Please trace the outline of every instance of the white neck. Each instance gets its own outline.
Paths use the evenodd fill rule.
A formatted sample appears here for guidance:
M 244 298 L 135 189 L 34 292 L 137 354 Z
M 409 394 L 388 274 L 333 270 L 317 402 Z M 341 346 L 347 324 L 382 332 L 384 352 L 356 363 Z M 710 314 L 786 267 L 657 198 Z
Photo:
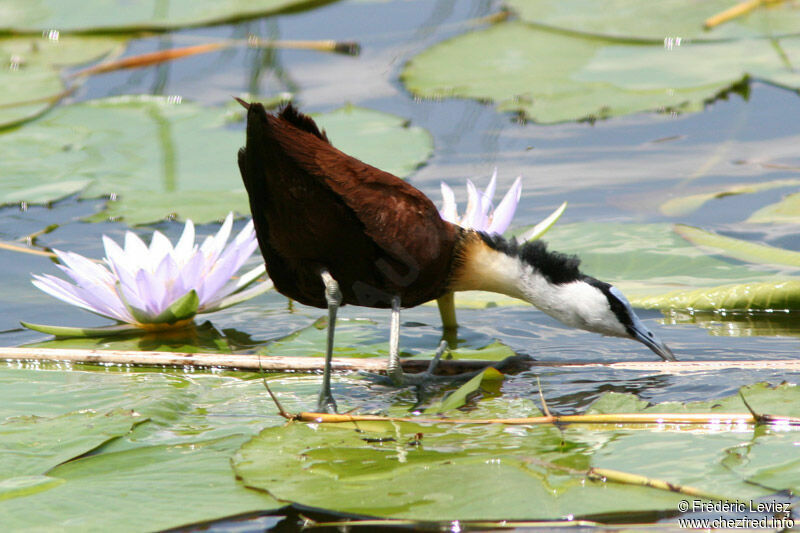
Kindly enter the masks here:
M 627 336 L 626 332 L 613 315 L 605 295 L 595 287 L 582 280 L 559 284 L 552 283 L 539 271 L 519 258 L 494 249 L 476 240 L 466 251 L 464 264 L 458 269 L 451 285 L 453 291 L 474 290 L 496 292 L 526 301 L 551 316 L 567 325 L 608 335 Z

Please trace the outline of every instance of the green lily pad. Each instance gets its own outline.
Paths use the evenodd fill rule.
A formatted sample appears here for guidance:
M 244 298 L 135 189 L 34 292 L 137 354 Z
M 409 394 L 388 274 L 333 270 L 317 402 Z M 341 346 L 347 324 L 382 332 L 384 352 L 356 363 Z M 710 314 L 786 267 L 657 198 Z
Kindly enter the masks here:
M 668 50 L 662 43 L 651 45 L 564 33 L 512 21 L 462 35 L 433 46 L 409 61 L 401 76 L 407 87 L 417 96 L 429 98 L 462 97 L 494 101 L 502 111 L 514 111 L 538 122 L 549 123 L 587 119 L 592 120 L 646 111 L 699 111 L 705 102 L 739 83 L 749 75 L 780 85 L 795 88 L 800 87 L 800 75 L 785 65 L 784 56 L 794 57 L 800 50 L 800 38 L 781 39 L 779 52 L 770 41 L 736 41 L 720 43 L 691 42 Z
M 243 133 L 226 128 L 225 109 L 206 108 L 190 103 L 177 103 L 165 97 L 122 97 L 87 102 L 63 107 L 41 120 L 24 128 L 0 134 L 0 140 L 7 149 L 7 156 L 0 161 L 0 173 L 17 176 L 15 180 L 3 180 L 0 184 L 0 203 L 56 200 L 75 189 L 64 190 L 54 185 L 66 179 L 88 184 L 80 193 L 82 198 L 111 197 L 105 208 L 90 219 L 122 218 L 131 225 L 161 220 L 168 216 L 201 223 L 222 219 L 232 209 L 242 214 L 249 213 L 248 201 L 236 164 L 236 154 L 244 141 Z M 430 136 L 421 129 L 403 127 L 396 116 L 356 108 L 332 114 L 330 129 L 333 142 L 346 144 L 372 135 L 378 140 L 350 150 L 353 155 L 380 168 L 389 168 L 403 175 L 422 163 L 430 153 Z M 325 125 L 328 116 L 323 114 L 318 119 Z M 396 146 L 409 146 L 407 152 Z
M 748 218 L 747 222 L 758 223 L 791 223 L 795 224 L 800 223 L 800 193 L 795 193 L 787 196 L 779 202 L 766 206 L 756 211 Z
M 36 37 L 17 37 L 0 39 L 0 63 L 3 67 L 0 71 L 0 129 L 14 125 L 42 114 L 59 101 L 67 89 L 59 71 L 59 67 L 77 65 L 100 58 L 123 46 L 124 40 L 105 37 L 67 37 L 52 39 L 38 36 Z M 78 191 L 74 190 L 65 194 L 71 194 Z
M 240 435 L 223 439 L 172 445 L 146 446 L 119 452 L 99 454 L 68 463 L 50 471 L 49 475 L 64 482 L 46 491 L 0 501 L 0 512 L 3 516 L 4 526 L 10 530 L 42 530 L 81 531 L 149 531 L 169 529 L 192 523 L 248 512 L 277 509 L 282 505 L 266 494 L 245 489 L 233 477 L 229 463 L 229 456 L 243 440 Z M 124 496 L 124 505 L 118 504 Z
M 663 320 L 665 324 L 675 325 L 680 324 L 693 324 L 708 329 L 712 336 L 732 337 L 777 336 L 785 337 L 790 336 L 800 337 L 800 321 L 798 321 L 796 313 L 788 312 L 758 311 L 741 311 L 733 312 L 714 310 L 709 312 L 677 310 L 671 310 L 665 313 Z
M 54 28 L 69 32 L 113 32 L 175 29 L 190 26 L 217 24 L 270 15 L 286 10 L 302 8 L 324 2 L 309 0 L 254 0 L 245 2 L 234 0 L 175 0 L 165 3 L 154 0 L 131 2 L 122 0 L 81 2 L 56 0 L 11 0 L 4 2 L 0 11 L 0 32 L 37 32 Z
M 327 425 L 316 427 L 300 424 L 266 429 L 243 446 L 233 460 L 234 469 L 246 485 L 268 491 L 279 499 L 340 511 L 388 517 L 446 520 L 459 519 L 529 519 L 562 517 L 575 513 L 590 513 L 624 509 L 630 511 L 674 508 L 680 498 L 675 494 L 608 483 L 593 483 L 578 475 L 570 475 L 558 469 L 542 466 L 541 461 L 557 461 L 562 464 L 586 464 L 580 453 L 588 447 L 566 445 L 554 427 L 539 427 L 510 432 L 501 427 L 472 427 L 466 432 L 432 425 L 374 423 L 360 431 Z M 414 443 L 414 434 L 423 434 L 421 445 Z
M 661 43 L 668 37 L 697 40 L 748 38 L 763 36 L 774 36 L 786 33 L 796 33 L 800 25 L 800 12 L 795 4 L 790 2 L 761 6 L 750 13 L 709 30 L 702 28 L 706 19 L 731 7 L 735 3 L 728 0 L 704 0 L 700 2 L 689 0 L 661 0 L 657 2 L 642 2 L 635 0 L 507 0 L 507 4 L 524 21 L 563 30 L 620 39 Z
M 800 252 L 793 251 L 766 245 L 759 244 L 724 236 L 685 225 L 676 225 L 675 230 L 679 235 L 696 245 L 707 248 L 740 260 L 754 263 L 800 267 Z
M 735 284 L 687 291 L 675 291 L 660 295 L 637 299 L 635 304 L 645 308 L 700 310 L 701 311 L 724 310 L 747 311 L 773 310 L 782 311 L 786 310 L 795 311 L 800 311 L 800 281 L 784 280 L 769 282 Z
M 44 474 L 56 466 L 94 450 L 109 441 L 130 432 L 134 425 L 143 421 L 141 416 L 130 411 L 114 410 L 109 412 L 78 411 L 50 418 L 27 416 L 12 418 L 0 424 L 0 478 L 13 478 L 19 476 L 32 476 Z
M 319 126 L 325 130 L 330 140 L 338 149 L 355 157 L 362 158 L 368 162 L 372 159 L 369 154 L 381 154 L 380 164 L 372 164 L 382 170 L 403 177 L 410 175 L 433 154 L 433 137 L 423 128 L 410 126 L 407 120 L 400 117 L 351 105 L 347 105 L 329 113 L 313 115 Z
M 586 414 L 645 413 L 744 413 L 749 412 L 739 394 L 709 401 L 683 402 L 666 402 L 651 404 L 629 393 L 606 392 L 591 404 L 586 410 Z M 774 387 L 762 382 L 740 388 L 741 394 L 756 413 L 794 417 L 800 417 L 800 388 L 793 384 L 784 383 Z
M 671 198 L 660 205 L 659 210 L 665 215 L 675 217 L 690 214 L 698 209 L 710 200 L 735 195 L 755 193 L 772 189 L 800 185 L 800 180 L 792 179 L 786 180 L 775 180 L 758 183 L 739 184 L 727 187 L 720 190 L 713 191 Z
M 426 413 L 441 413 L 459 408 L 466 404 L 470 396 L 478 392 L 484 382 L 497 382 L 503 380 L 503 374 L 494 368 L 489 367 L 481 372 L 451 393 L 441 401 L 425 410 Z

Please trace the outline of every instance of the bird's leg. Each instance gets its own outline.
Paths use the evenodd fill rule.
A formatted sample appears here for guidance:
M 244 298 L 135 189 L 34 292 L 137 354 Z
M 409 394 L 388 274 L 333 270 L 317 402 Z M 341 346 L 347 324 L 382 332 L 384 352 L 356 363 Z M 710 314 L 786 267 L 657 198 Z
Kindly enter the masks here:
M 400 297 L 396 296 L 392 298 L 392 312 L 390 324 L 389 359 L 387 367 L 387 374 L 395 386 L 420 385 L 427 381 L 431 380 L 434 372 L 444 352 L 450 347 L 446 340 L 442 340 L 426 371 L 416 374 L 408 374 L 404 373 L 400 364 L 399 353 L 400 317 Z
M 404 382 L 403 378 L 404 374 L 401 367 L 399 357 L 400 312 L 400 296 L 394 296 L 391 301 L 392 311 L 390 325 L 389 358 L 387 369 L 387 374 L 392 381 L 397 386 L 401 386 Z
M 337 407 L 331 391 L 330 380 L 333 346 L 337 312 L 342 300 L 342 295 L 338 283 L 331 275 L 327 269 L 322 269 L 320 273 L 325 286 L 325 295 L 328 307 L 328 324 L 325 363 L 323 378 L 323 382 L 318 401 L 318 408 L 319 412 L 327 412 L 329 408 L 336 412 Z
M 442 336 L 451 348 L 457 347 L 457 330 L 458 326 L 456 318 L 456 311 L 454 301 L 454 292 L 449 292 L 437 299 L 437 302 L 443 327 L 443 332 Z

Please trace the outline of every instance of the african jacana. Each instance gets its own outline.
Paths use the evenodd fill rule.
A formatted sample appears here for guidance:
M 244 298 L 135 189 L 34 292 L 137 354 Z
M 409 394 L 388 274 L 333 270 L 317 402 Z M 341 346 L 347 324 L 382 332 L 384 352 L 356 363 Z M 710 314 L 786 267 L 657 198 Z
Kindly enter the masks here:
M 619 289 L 580 272 L 578 258 L 549 251 L 541 240 L 523 243 L 462 228 L 443 220 L 433 202 L 411 184 L 335 149 L 313 120 L 288 104 L 276 115 L 267 114 L 261 104 L 240 102 L 247 110 L 246 147 L 239 150 L 238 163 L 248 195 L 256 232 L 269 275 L 279 292 L 304 304 L 329 309 L 326 364 L 318 408 L 336 407 L 330 391 L 330 371 L 336 315 L 340 304 L 392 309 L 388 374 L 397 385 L 414 381 L 399 368 L 399 314 L 401 307 L 412 307 L 437 298 L 445 327 L 455 326 L 452 292 L 464 290 L 486 290 L 520 298 L 567 325 L 605 335 L 632 338 L 643 343 L 665 360 L 675 360 L 671 350 L 643 325 Z

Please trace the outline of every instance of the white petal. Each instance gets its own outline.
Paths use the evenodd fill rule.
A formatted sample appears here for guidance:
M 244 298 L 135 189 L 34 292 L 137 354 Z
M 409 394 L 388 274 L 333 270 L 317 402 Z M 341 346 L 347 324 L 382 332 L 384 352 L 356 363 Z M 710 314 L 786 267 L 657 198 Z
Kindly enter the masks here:
M 236 246 L 241 246 L 247 242 L 256 240 L 256 236 L 252 219 L 247 222 L 247 223 L 237 235 L 233 241 Z
M 139 296 L 142 300 L 144 305 L 141 309 L 145 311 L 153 318 L 162 312 L 166 307 L 164 300 L 165 292 L 163 284 L 159 283 L 155 276 L 146 270 L 142 269 L 136 273 L 136 282 Z
M 201 247 L 201 250 L 209 261 L 213 262 L 216 261 L 224 248 L 225 244 L 229 238 L 232 227 L 233 218 L 233 214 L 229 213 L 217 234 L 206 239 Z
M 229 247 L 215 263 L 209 273 L 204 277 L 203 281 L 202 294 L 198 293 L 201 306 L 209 301 L 213 300 L 220 290 L 230 279 L 244 260 L 240 260 L 239 256 L 241 255 L 238 250 L 233 247 Z M 244 259 L 250 256 L 248 254 Z
M 35 276 L 32 283 L 38 288 L 51 295 L 68 303 L 82 308 L 94 313 L 124 322 L 131 322 L 132 318 L 115 294 L 110 294 L 106 291 L 97 291 L 85 290 L 57 277 L 49 275 Z
M 64 280 L 51 275 L 33 275 L 32 284 L 44 292 L 69 304 L 83 308 L 96 313 L 100 311 L 89 304 L 77 293 L 77 287 Z
M 146 301 L 147 299 L 140 296 L 139 289 L 136 278 L 136 274 L 132 273 L 130 276 L 126 275 L 118 275 L 119 284 L 115 287 L 120 294 L 121 298 L 130 305 L 144 311 L 146 308 Z
M 102 265 L 94 262 L 87 258 L 79 254 L 72 252 L 68 252 L 54 251 L 63 265 L 57 265 L 74 280 L 79 285 L 84 285 L 84 279 L 89 285 L 106 284 L 113 284 L 114 280 L 113 276 L 109 270 Z
M 482 195 L 477 189 L 471 180 L 467 179 L 467 184 L 468 202 L 466 211 L 461 220 L 461 225 L 466 228 L 481 229 L 474 226 L 475 222 L 478 217 L 482 202 Z
M 180 238 L 174 249 L 176 259 L 179 263 L 187 261 L 194 247 L 195 235 L 195 230 L 193 222 L 187 219 L 184 229 Z
M 145 268 L 149 262 L 149 256 L 148 249 L 144 242 L 135 234 L 128 230 L 125 235 L 124 249 L 125 255 L 125 262 L 130 270 L 135 271 L 141 268 Z
M 150 259 L 150 271 L 154 272 L 165 256 L 173 252 L 173 248 L 172 244 L 164 234 L 156 230 L 153 235 L 149 249 Z
M 484 198 L 488 201 L 488 205 L 491 205 L 495 194 L 496 189 L 497 177 L 497 168 L 495 167 L 494 171 L 489 184 L 484 194 Z
M 443 202 L 440 212 L 440 216 L 445 220 L 452 223 L 457 224 L 458 220 L 457 207 L 453 190 L 446 184 L 442 181 L 441 186 L 441 191 Z
M 202 281 L 206 268 L 206 262 L 204 256 L 198 249 L 188 260 L 185 264 L 180 265 L 180 271 L 179 275 L 186 290 L 194 289 L 198 292 L 198 296 L 200 296 L 202 285 Z
M 498 206 L 495 210 L 488 228 L 488 232 L 501 234 L 505 232 L 510 225 L 521 196 L 522 187 L 521 182 L 521 177 L 517 177 L 515 181 Z
M 183 279 L 180 275 L 180 270 L 172 256 L 168 254 L 161 261 L 155 271 L 155 277 L 160 284 L 164 287 L 165 291 L 164 299 L 168 304 L 182 296 L 188 292 Z

